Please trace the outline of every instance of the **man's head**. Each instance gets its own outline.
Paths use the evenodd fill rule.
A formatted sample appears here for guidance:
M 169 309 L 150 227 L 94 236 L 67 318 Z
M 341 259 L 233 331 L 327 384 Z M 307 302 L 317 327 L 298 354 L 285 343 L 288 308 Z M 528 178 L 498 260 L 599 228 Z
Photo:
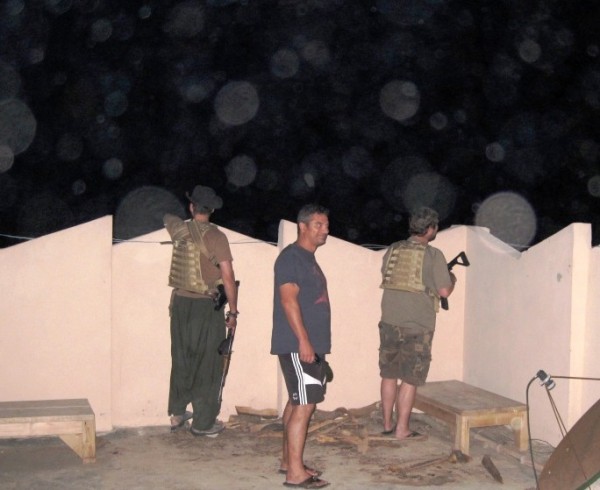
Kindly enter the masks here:
M 439 220 L 438 213 L 433 209 L 426 207 L 421 207 L 412 212 L 409 221 L 409 231 L 410 235 L 423 236 L 431 229 L 437 231 Z
M 329 221 L 328 217 L 329 213 L 329 209 L 317 204 L 309 204 L 302 207 L 299 212 L 297 217 L 298 231 L 298 243 L 305 248 L 314 252 L 317 248 L 325 243 L 329 232 Z
M 191 210 L 192 214 L 201 214 L 210 215 L 215 209 L 219 209 L 222 207 L 223 203 L 222 199 L 218 196 L 212 188 L 204 186 L 197 185 L 194 189 L 191 195 L 187 192 L 186 195 L 191 204 Z

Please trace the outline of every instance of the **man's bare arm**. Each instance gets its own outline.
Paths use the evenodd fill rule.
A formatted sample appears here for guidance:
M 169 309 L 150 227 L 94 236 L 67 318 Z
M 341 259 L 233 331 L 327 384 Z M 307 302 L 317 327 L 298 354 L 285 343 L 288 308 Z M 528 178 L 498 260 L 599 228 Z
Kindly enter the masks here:
M 302 315 L 298 301 L 299 286 L 294 283 L 287 283 L 280 286 L 280 293 L 282 306 L 292 330 L 299 342 L 299 352 L 300 360 L 304 362 L 311 363 L 315 361 L 315 353 L 312 345 L 309 339 L 308 334 L 304 325 Z
M 444 298 L 448 298 L 452 292 L 453 292 L 456 281 L 457 280 L 455 275 L 451 272 L 449 272 L 449 273 L 452 283 L 451 287 L 443 288 L 438 289 L 438 293 L 440 297 Z
M 223 284 L 229 307 L 229 311 L 233 313 L 238 312 L 237 299 L 238 301 L 238 290 L 235 281 L 235 275 L 231 261 L 227 260 L 219 263 L 219 267 L 221 272 Z M 227 322 L 227 327 L 235 327 L 236 323 L 236 317 L 230 316 Z

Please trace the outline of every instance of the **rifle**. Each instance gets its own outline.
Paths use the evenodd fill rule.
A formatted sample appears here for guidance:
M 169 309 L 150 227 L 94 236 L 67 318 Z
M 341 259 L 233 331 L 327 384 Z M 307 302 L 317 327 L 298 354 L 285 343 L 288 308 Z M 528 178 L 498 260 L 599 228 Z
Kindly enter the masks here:
M 448 271 L 451 271 L 454 266 L 457 265 L 466 266 L 464 267 L 471 265 L 464 251 L 462 251 L 453 259 L 447 264 Z M 440 298 L 441 306 L 444 310 L 449 310 L 448 299 L 443 297 Z
M 218 348 L 218 352 L 223 358 L 223 370 L 218 398 L 218 403 L 222 403 L 222 396 L 224 387 L 230 364 L 233 344 L 235 332 L 235 328 L 229 328 L 226 338 L 221 343 Z M 217 295 L 213 300 L 215 310 L 220 310 L 227 301 L 225 290 L 223 285 L 221 284 L 217 286 L 218 291 Z M 236 287 L 239 287 L 240 281 L 235 281 Z
M 228 372 L 231 359 L 232 349 L 234 338 L 235 333 L 235 329 L 231 328 L 228 331 L 226 339 L 222 341 L 218 349 L 218 353 L 223 356 L 223 372 L 221 380 L 219 393 L 218 398 L 219 405 L 222 401 L 223 390 Z

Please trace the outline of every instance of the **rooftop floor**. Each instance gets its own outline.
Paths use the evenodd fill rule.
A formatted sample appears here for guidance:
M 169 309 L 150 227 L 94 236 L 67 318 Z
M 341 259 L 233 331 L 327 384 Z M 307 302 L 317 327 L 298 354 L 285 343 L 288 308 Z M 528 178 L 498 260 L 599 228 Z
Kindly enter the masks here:
M 228 429 L 215 438 L 195 437 L 186 429 L 171 434 L 167 426 L 117 430 L 97 436 L 97 457 L 95 463 L 85 464 L 58 438 L 23 439 L 0 439 L 0 480 L 3 489 L 174 489 L 258 489 L 281 488 L 286 476 L 278 473 L 281 444 L 281 420 L 235 416 L 228 423 Z M 381 420 L 377 411 L 359 418 L 351 417 L 342 422 L 326 423 L 331 414 L 317 412 L 311 426 L 316 427 L 321 415 L 321 428 L 309 434 L 305 454 L 305 462 L 323 471 L 323 478 L 332 483 L 328 488 L 347 489 L 417 487 L 424 489 L 477 489 L 496 488 L 499 484 L 482 464 L 482 457 L 488 454 L 501 476 L 504 489 L 526 490 L 535 489 L 535 480 L 529 452 L 519 453 L 512 443 L 510 430 L 506 427 L 471 429 L 471 455 L 467 462 L 459 462 L 452 458 L 452 437 L 448 427 L 422 413 L 413 414 L 412 428 L 428 434 L 428 440 L 405 442 L 380 436 Z M 553 449 L 534 440 L 534 456 L 538 473 Z

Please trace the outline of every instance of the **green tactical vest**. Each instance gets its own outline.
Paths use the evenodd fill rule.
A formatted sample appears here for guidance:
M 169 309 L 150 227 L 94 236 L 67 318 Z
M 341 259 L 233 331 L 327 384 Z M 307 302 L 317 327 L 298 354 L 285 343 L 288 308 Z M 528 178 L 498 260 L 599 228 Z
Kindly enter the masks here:
M 216 267 L 218 265 L 214 256 L 210 256 L 203 240 L 204 234 L 214 225 L 210 223 L 202 223 L 192 220 L 187 222 L 181 222 L 175 229 L 172 236 L 173 248 L 170 273 L 169 276 L 169 286 L 195 292 L 202 294 L 206 294 L 213 291 L 216 285 L 207 285 L 202 276 L 200 256 L 203 253 Z
M 439 308 L 439 300 L 438 295 L 424 284 L 422 277 L 424 256 L 427 245 L 416 243 L 409 241 L 401 241 L 393 244 L 384 268 L 383 281 L 380 287 L 384 289 L 389 289 L 413 292 L 425 292 L 434 299 L 434 306 L 436 313 Z
M 424 255 L 426 246 L 408 241 L 403 241 L 392 244 L 392 249 L 388 256 L 388 259 L 384 269 L 383 280 L 381 287 L 385 289 L 393 289 L 417 292 L 425 291 L 425 286 L 422 280 L 422 272 Z

